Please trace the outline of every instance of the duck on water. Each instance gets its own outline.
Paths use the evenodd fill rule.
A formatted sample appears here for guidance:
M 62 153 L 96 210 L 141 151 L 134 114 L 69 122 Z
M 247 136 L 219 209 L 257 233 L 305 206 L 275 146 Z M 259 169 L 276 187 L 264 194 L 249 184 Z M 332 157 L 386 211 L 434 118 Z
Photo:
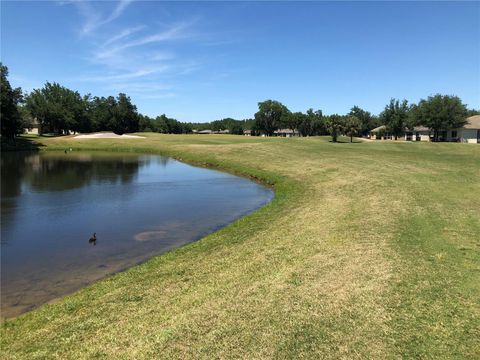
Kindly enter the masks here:
M 90 237 L 89 242 L 90 244 L 93 243 L 93 245 L 96 245 L 96 239 L 97 241 L 96 232 L 95 234 L 94 232 L 92 237 Z

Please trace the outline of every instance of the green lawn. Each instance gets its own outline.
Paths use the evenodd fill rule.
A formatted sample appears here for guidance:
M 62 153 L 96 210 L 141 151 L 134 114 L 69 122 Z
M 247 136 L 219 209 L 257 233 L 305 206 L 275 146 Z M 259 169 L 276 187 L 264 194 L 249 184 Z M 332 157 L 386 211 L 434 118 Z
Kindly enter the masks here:
M 47 149 L 94 149 L 167 154 L 187 162 L 218 168 L 256 178 L 275 187 L 276 196 L 273 202 L 260 210 L 197 242 L 152 259 L 148 262 L 94 284 L 61 300 L 4 323 L 2 327 L 0 359 L 163 358 L 316 358 L 408 358 L 480 358 L 480 146 L 448 143 L 408 143 L 398 142 L 330 143 L 328 138 L 265 138 L 222 135 L 167 135 L 147 134 L 147 140 L 73 140 L 69 137 L 40 139 Z

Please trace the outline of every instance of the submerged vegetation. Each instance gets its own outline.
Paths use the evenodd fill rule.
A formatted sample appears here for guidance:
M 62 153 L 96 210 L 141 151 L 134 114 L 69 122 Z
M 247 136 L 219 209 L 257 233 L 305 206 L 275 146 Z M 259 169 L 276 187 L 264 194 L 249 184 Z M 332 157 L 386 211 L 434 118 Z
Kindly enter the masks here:
M 111 140 L 74 140 L 70 137 L 38 138 L 48 149 L 102 150 L 165 154 L 192 163 L 218 168 L 257 179 L 275 187 L 276 197 L 269 205 L 202 239 L 92 285 L 72 295 L 12 320 L 5 321 L 2 326 L 0 357 L 5 359 L 70 358 L 394 358 L 478 358 L 480 326 L 480 209 L 476 200 L 480 191 L 480 147 L 461 144 L 370 142 L 348 144 L 349 138 L 338 137 L 339 144 L 320 137 L 286 139 L 213 135 L 205 136 L 162 135 L 145 133 L 146 139 Z

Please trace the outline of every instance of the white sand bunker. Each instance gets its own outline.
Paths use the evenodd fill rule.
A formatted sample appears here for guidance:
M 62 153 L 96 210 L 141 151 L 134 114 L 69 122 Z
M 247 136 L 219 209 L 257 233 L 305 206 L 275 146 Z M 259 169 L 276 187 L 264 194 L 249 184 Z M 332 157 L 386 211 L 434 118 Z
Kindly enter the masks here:
M 167 231 L 149 231 L 145 232 L 139 233 L 134 236 L 134 239 L 137 241 L 144 241 L 159 240 L 163 238 L 165 236 L 166 232 Z
M 144 139 L 145 137 L 134 135 L 128 135 L 124 134 L 122 135 L 118 135 L 112 132 L 103 132 L 101 133 L 97 133 L 78 135 L 73 138 L 76 139 Z

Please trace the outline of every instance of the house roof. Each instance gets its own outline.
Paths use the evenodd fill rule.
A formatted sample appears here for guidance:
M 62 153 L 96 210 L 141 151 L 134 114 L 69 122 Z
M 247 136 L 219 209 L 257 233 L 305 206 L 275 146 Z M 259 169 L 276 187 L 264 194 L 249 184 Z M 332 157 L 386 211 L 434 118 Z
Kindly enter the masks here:
M 458 129 L 480 129 L 480 115 L 475 115 L 470 117 L 466 118 L 467 123 L 463 126 Z M 421 126 L 416 126 L 415 128 L 414 126 L 414 131 L 429 131 L 431 130 L 427 127 Z
M 291 133 L 295 133 L 299 132 L 297 130 L 287 129 L 277 129 L 279 130 L 275 130 L 274 133 L 285 133 L 289 134 L 287 133 L 293 134 Z
M 386 126 L 385 125 L 381 125 L 381 126 L 375 128 L 370 131 L 371 132 L 377 132 L 381 130 L 386 129 Z
M 423 126 L 415 126 L 413 129 L 413 131 L 429 131 L 431 130 L 427 127 Z
M 464 125 L 463 128 L 470 129 L 480 129 L 480 115 L 476 115 L 469 117 L 465 120 L 467 120 L 467 124 Z

